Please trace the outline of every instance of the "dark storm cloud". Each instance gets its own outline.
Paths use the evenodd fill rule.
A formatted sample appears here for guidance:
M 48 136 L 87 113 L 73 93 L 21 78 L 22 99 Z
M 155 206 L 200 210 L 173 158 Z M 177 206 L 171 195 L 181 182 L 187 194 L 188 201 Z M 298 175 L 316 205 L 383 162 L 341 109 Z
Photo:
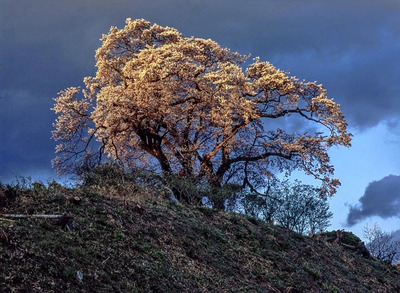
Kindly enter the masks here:
M 351 125 L 363 128 L 374 125 L 388 118 L 393 123 L 400 120 L 400 65 L 400 0 L 377 1 L 373 0 L 304 1 L 294 0 L 281 1 L 265 0 L 232 1 L 212 0 L 156 0 L 152 1 L 104 0 L 62 0 L 56 1 L 48 0 L 22 1 L 0 0 L 0 98 L 0 149 L 7 151 L 0 154 L 0 179 L 7 172 L 5 161 L 20 166 L 27 163 L 27 156 L 33 167 L 49 169 L 48 158 L 53 156 L 55 143 L 49 140 L 53 115 L 50 109 L 57 92 L 67 87 L 81 85 L 84 76 L 94 75 L 94 51 L 100 46 L 99 38 L 113 25 L 122 27 L 126 18 L 143 18 L 161 25 L 175 27 L 185 35 L 212 39 L 224 46 L 244 54 L 251 54 L 271 62 L 279 68 L 289 71 L 301 79 L 316 80 L 326 86 L 329 95 L 342 105 L 342 109 Z M 46 162 L 38 162 L 45 158 Z
M 365 219 L 372 216 L 378 216 L 382 218 L 400 217 L 400 176 L 390 175 L 378 181 L 371 182 L 366 189 L 364 195 L 359 200 L 359 205 L 350 207 L 350 211 L 348 215 L 347 222 L 348 225 L 352 226 Z
M 315 80 L 324 84 L 328 90 L 328 94 L 341 104 L 346 117 L 350 120 L 352 126 L 365 127 L 374 125 L 383 119 L 400 118 L 400 100 L 399 95 L 400 65 L 400 2 L 390 1 L 379 2 L 373 1 L 320 1 L 307 5 L 303 5 L 312 1 L 298 1 L 303 4 L 293 5 L 288 8 L 282 8 L 281 14 L 271 15 L 264 30 L 260 30 L 260 35 L 253 35 L 254 49 L 251 51 L 264 56 L 280 68 L 288 70 L 300 78 Z
M 44 100 L 36 96 L 30 92 L 21 90 L 22 91 L 3 91 L 3 97 L 0 101 L 0 161 L 1 159 L 0 180 L 9 181 L 17 175 L 29 176 L 39 170 L 48 172 L 51 167 L 50 162 L 53 156 L 53 147 L 50 138 L 51 125 L 54 117 L 42 111 L 35 111 L 36 108 L 44 108 L 48 110 L 48 105 Z

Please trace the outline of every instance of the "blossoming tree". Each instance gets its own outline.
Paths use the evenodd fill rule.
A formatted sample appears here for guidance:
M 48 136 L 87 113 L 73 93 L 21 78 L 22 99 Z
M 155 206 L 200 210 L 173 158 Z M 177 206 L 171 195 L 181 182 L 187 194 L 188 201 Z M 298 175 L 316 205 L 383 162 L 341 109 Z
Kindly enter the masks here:
M 338 104 L 328 97 L 322 85 L 301 81 L 257 58 L 244 71 L 242 67 L 247 57 L 223 48 L 214 41 L 191 37 L 185 37 L 174 28 L 158 26 L 142 19 L 136 20 L 127 19 L 124 29 L 112 27 L 107 35 L 103 35 L 101 47 L 96 51 L 97 69 L 96 76 L 83 79 L 86 87 L 80 94 L 80 88 L 72 87 L 60 92 L 53 109 L 58 115 L 52 137 L 60 143 L 55 150 L 58 156 L 53 162 L 59 173 L 82 170 L 104 160 L 118 161 L 127 167 L 153 168 L 161 172 L 170 173 L 208 183 L 217 187 L 233 182 L 254 189 L 261 178 L 276 171 L 301 170 L 321 180 L 321 194 L 328 195 L 335 193 L 339 180 L 332 178 L 334 170 L 326 150 L 335 145 L 350 146 L 351 136 L 346 129 L 347 124 Z M 316 125 L 314 133 L 289 133 L 284 127 L 271 129 L 269 121 L 296 117 Z M 213 205 L 218 208 L 223 207 L 223 199 Z M 187 201 L 182 195 L 176 194 L 178 200 Z

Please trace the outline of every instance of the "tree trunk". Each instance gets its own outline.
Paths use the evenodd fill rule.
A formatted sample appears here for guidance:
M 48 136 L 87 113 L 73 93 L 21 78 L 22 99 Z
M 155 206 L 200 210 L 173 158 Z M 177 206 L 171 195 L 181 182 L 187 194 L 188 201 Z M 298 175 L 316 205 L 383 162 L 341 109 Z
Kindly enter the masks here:
M 212 180 L 209 182 L 211 185 L 212 191 L 211 198 L 213 202 L 213 208 L 219 211 L 225 211 L 225 205 L 226 197 L 224 193 L 222 191 L 221 183 L 220 181 L 222 180 Z
M 225 199 L 217 199 L 219 200 L 215 200 L 214 205 L 214 209 L 218 210 L 219 211 L 225 211 Z
M 199 192 L 196 187 L 196 183 L 192 181 L 188 177 L 175 174 L 168 172 L 164 172 L 164 183 L 172 192 L 175 198 L 180 202 L 189 205 L 197 205 L 201 204 L 201 201 L 204 195 Z

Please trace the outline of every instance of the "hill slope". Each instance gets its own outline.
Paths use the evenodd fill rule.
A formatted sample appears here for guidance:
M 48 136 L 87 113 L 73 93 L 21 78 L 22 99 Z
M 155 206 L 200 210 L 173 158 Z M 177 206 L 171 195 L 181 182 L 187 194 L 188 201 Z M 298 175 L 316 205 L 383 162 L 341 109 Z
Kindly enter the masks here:
M 26 218 L 22 219 L 8 219 L 0 217 L 0 292 L 400 292 L 400 272 L 394 268 L 352 253 L 335 244 L 302 236 L 287 230 L 236 214 L 228 213 L 218 213 L 204 207 L 188 207 L 162 200 L 140 199 L 138 195 L 129 199 L 108 195 L 117 193 L 109 190 L 94 191 L 89 189 L 70 190 L 62 188 L 46 189 L 37 186 L 36 190 L 0 192 L 0 213 L 47 214 L 66 214 L 73 218 L 51 219 Z

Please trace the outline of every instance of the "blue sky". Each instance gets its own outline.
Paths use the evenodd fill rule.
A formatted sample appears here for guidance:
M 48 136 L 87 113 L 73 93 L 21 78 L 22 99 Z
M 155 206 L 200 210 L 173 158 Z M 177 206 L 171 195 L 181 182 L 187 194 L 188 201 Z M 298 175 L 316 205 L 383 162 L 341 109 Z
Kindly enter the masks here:
M 68 87 L 81 85 L 83 77 L 95 75 L 94 51 L 100 46 L 100 38 L 112 25 L 122 27 L 126 18 L 143 18 L 161 25 L 174 27 L 185 35 L 212 39 L 231 50 L 261 58 L 301 79 L 323 83 L 331 97 L 340 104 L 349 124 L 350 131 L 354 134 L 352 148 L 332 149 L 330 153 L 342 186 L 330 202 L 333 213 L 332 229 L 344 228 L 362 235 L 362 227 L 375 221 L 388 232 L 400 228 L 400 1 L 396 0 L 338 0 L 334 1 L 288 0 L 284 1 L 268 0 L 227 1 L 217 0 L 156 0 L 152 1 L 96 0 L 0 0 L 0 178 L 2 182 L 12 180 L 16 174 L 43 179 L 54 177 L 50 162 L 54 155 L 55 142 L 50 139 L 54 115 L 50 109 L 58 92 Z

